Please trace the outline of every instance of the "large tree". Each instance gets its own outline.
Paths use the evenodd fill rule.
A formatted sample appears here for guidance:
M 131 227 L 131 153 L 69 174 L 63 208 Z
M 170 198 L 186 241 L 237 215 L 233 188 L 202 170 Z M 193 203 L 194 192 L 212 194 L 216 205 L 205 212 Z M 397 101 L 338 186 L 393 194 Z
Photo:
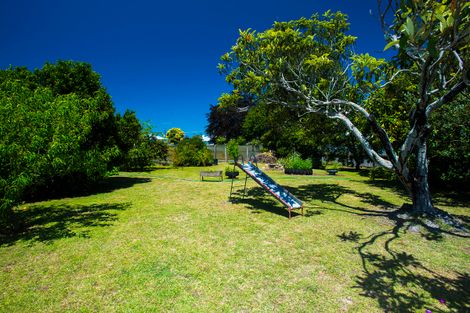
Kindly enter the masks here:
M 100 83 L 99 76 L 85 63 L 59 62 L 55 64 L 48 64 L 42 69 L 31 72 L 24 68 L 12 68 L 0 71 L 0 224 L 7 229 L 12 226 L 13 208 L 18 202 L 29 197 L 43 196 L 75 190 L 81 190 L 105 176 L 113 159 L 118 155 L 118 149 L 114 143 L 114 107 L 109 96 Z M 69 87 L 66 89 L 56 88 L 59 81 Z M 75 79 L 77 68 L 81 74 Z
M 179 128 L 171 128 L 166 132 L 166 136 L 170 144 L 176 144 L 182 140 L 183 138 L 184 140 L 185 135 L 184 131 L 183 131 Z
M 207 114 L 207 118 L 208 124 L 206 128 L 206 132 L 214 143 L 221 139 L 228 140 L 237 138 L 242 136 L 242 128 L 247 112 L 239 109 L 245 107 L 246 107 L 251 103 L 250 99 L 235 93 L 230 94 L 224 93 L 219 97 L 217 105 L 211 105 L 209 114 Z
M 352 48 L 355 38 L 344 33 L 349 29 L 345 14 L 327 12 L 322 16 L 315 14 L 309 19 L 302 18 L 294 21 L 274 23 L 272 28 L 260 33 L 250 30 L 242 31 L 231 51 L 223 56 L 220 70 L 226 73 L 228 81 L 240 92 L 251 94 L 258 102 L 279 104 L 307 113 L 320 113 L 342 122 L 359 141 L 370 158 L 377 164 L 394 171 L 410 193 L 415 213 L 436 214 L 428 184 L 427 142 L 430 131 L 429 119 L 434 110 L 449 103 L 469 85 L 468 62 L 470 4 L 466 1 L 445 1 L 415 0 L 411 1 L 389 1 L 382 8 L 384 22 L 391 20 L 386 30 L 390 41 L 386 48 L 395 47 L 398 51 L 396 64 L 392 66 L 383 60 L 378 60 L 368 55 L 353 55 Z M 369 96 L 376 90 L 384 87 L 404 73 L 416 77 L 418 91 L 416 97 L 406 104 L 412 113 L 409 118 L 410 130 L 397 149 L 386 130 L 367 109 L 365 104 Z M 383 153 L 379 153 L 355 123 L 357 116 L 361 117 L 372 129 L 381 145 Z M 389 12 L 393 16 L 387 19 Z
M 159 140 L 151 131 L 151 127 L 141 123 L 137 117 L 135 112 L 127 109 L 121 117 L 120 113 L 116 115 L 117 143 L 120 150 L 120 157 L 117 164 L 121 170 L 143 170 L 146 166 L 150 166 L 156 161 L 165 161 L 168 154 L 168 144 L 162 140 Z

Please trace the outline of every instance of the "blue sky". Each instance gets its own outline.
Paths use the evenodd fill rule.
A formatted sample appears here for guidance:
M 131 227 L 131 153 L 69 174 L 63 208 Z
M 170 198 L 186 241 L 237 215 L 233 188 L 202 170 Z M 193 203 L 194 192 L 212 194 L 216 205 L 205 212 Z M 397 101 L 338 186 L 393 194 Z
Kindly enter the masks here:
M 216 104 L 219 94 L 231 90 L 216 69 L 220 56 L 229 50 L 236 40 L 239 29 L 251 28 L 260 31 L 270 27 L 273 22 L 308 17 L 315 12 L 323 12 L 329 9 L 342 11 L 350 16 L 351 34 L 359 37 L 356 46 L 356 52 L 367 52 L 378 57 L 384 57 L 382 50 L 385 45 L 376 12 L 376 0 L 341 0 L 241 1 L 143 1 L 139 0 L 117 1 L 84 0 L 80 1 L 20 0 L 1 0 L 0 5 L 0 68 L 11 66 L 26 66 L 31 69 L 41 67 L 46 61 L 53 62 L 60 59 L 89 62 L 101 76 L 103 83 L 112 97 L 118 113 L 128 108 L 135 111 L 140 120 L 150 122 L 156 131 L 165 131 L 172 127 L 180 127 L 190 136 L 204 133 L 209 105 Z

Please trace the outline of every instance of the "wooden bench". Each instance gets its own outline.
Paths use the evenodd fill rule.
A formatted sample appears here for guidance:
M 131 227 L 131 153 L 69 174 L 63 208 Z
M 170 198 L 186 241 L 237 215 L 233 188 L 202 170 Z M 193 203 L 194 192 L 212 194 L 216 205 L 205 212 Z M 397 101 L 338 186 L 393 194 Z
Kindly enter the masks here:
M 200 171 L 200 177 L 202 181 L 204 181 L 204 177 L 216 177 L 220 178 L 220 181 L 224 180 L 223 179 L 222 171 Z

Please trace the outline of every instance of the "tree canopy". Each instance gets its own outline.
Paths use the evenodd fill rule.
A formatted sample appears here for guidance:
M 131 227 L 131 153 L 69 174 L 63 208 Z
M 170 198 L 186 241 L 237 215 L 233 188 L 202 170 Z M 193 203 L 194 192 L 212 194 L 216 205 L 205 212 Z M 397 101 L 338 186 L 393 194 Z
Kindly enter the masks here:
M 174 144 L 178 143 L 180 141 L 185 137 L 185 133 L 179 128 L 172 128 L 167 131 L 166 136 L 168 140 L 169 143 Z
M 394 171 L 410 192 L 415 212 L 435 213 L 428 186 L 427 143 L 430 128 L 429 119 L 432 112 L 443 105 L 449 103 L 468 86 L 469 11 L 470 5 L 465 1 L 388 1 L 386 7 L 381 10 L 384 23 L 391 21 L 385 30 L 390 42 L 385 48 L 395 47 L 398 53 L 393 63 L 367 55 L 354 55 L 351 48 L 356 38 L 346 34 L 348 27 L 347 17 L 341 13 L 327 12 L 321 16 L 315 14 L 309 19 L 304 18 L 287 22 L 275 22 L 272 28 L 260 33 L 250 30 L 242 31 L 231 51 L 222 56 L 219 70 L 226 74 L 227 82 L 232 84 L 236 92 L 249 95 L 256 103 L 275 104 L 298 110 L 301 114 L 319 113 L 342 122 L 349 132 L 355 136 L 371 159 L 379 165 Z M 386 120 L 381 124 L 365 105 L 371 95 L 406 74 L 416 77 L 416 93 L 400 105 L 391 104 L 392 112 L 403 111 L 400 106 L 407 107 L 412 118 L 406 118 L 410 127 L 403 141 L 399 144 L 385 128 Z M 362 120 L 372 129 L 382 150 L 376 149 L 372 140 L 360 130 L 358 119 Z M 396 120 L 403 120 L 401 114 L 387 114 L 390 119 L 388 126 L 396 125 Z
M 122 117 L 120 114 L 116 114 L 117 143 L 120 150 L 120 155 L 118 163 L 120 169 L 127 170 L 141 170 L 146 167 L 152 165 L 156 161 L 166 161 L 168 154 L 168 147 L 167 143 L 161 140 L 158 140 L 156 136 L 152 134 L 150 128 L 144 127 L 137 117 L 135 111 L 126 110 Z
M 18 67 L 0 70 L 0 230 L 8 230 L 17 224 L 13 219 L 13 207 L 22 200 L 83 191 L 104 177 L 116 166 L 128 168 L 141 168 L 150 164 L 154 159 L 166 158 L 167 149 L 165 144 L 152 136 L 149 131 L 143 128 L 133 112 L 128 111 L 122 116 L 116 115 L 111 98 L 101 84 L 99 75 L 86 63 L 66 61 L 60 61 L 54 64 L 47 64 L 41 69 L 30 71 L 23 67 Z
M 86 64 L 66 62 L 60 62 L 56 65 L 49 64 L 42 70 L 30 72 L 24 68 L 11 68 L 0 72 L 0 212 L 4 222 L 11 213 L 11 209 L 19 200 L 44 194 L 60 193 L 67 189 L 80 189 L 102 178 L 109 169 L 109 165 L 119 152 L 114 142 L 114 108 L 109 96 L 99 82 L 97 86 L 95 80 L 98 76 Z M 91 79 L 90 88 L 71 88 L 75 82 L 82 86 L 89 83 L 79 80 L 74 80 L 72 73 L 78 68 L 82 74 L 81 78 Z M 69 89 L 56 89 L 53 83 L 60 80 L 65 85 L 69 85 Z

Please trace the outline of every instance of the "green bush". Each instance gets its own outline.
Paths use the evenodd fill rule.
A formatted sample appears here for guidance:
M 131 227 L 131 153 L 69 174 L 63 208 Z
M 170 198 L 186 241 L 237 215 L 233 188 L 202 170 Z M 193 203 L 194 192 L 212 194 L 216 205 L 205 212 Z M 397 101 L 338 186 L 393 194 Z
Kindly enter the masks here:
M 325 170 L 340 170 L 342 167 L 342 163 L 340 162 L 332 161 L 334 162 L 329 162 L 324 165 Z
M 312 169 L 312 160 L 310 159 L 302 159 L 299 153 L 295 152 L 291 154 L 286 158 L 279 159 L 279 163 L 283 165 L 285 169 L 293 169 L 304 170 L 308 170 Z
M 125 170 L 141 170 L 148 166 L 150 166 L 159 161 L 166 161 L 168 154 L 168 144 L 162 140 L 158 140 L 150 131 L 150 126 L 143 127 L 141 123 L 134 112 L 127 109 L 123 115 L 117 114 L 116 117 L 117 143 L 120 150 L 120 156 L 116 163 L 119 168 Z
M 200 136 L 196 136 L 191 138 L 185 138 L 178 142 L 175 148 L 171 157 L 174 166 L 204 166 L 213 164 L 213 159 L 212 152 L 208 149 Z
M 234 139 L 231 139 L 227 144 L 226 148 L 229 155 L 234 161 L 238 160 L 239 154 L 239 144 L 238 140 Z
M 383 167 L 375 167 L 370 169 L 368 174 L 369 178 L 373 180 L 378 179 L 395 180 L 397 177 L 395 173 L 394 172 Z
M 239 170 L 236 168 L 229 166 L 228 165 L 225 169 L 225 173 L 229 172 L 238 173 L 239 173 Z
M 142 170 L 146 167 L 150 166 L 157 162 L 162 162 L 166 160 L 168 153 L 168 145 L 163 141 L 150 138 L 147 136 L 142 136 L 137 142 L 135 146 L 126 152 L 121 152 L 124 154 L 123 159 L 120 165 L 121 169 L 130 171 L 135 170 Z
M 42 69 L 31 72 L 23 68 L 11 68 L 0 72 L 0 219 L 3 229 L 9 229 L 14 206 L 21 201 L 39 196 L 43 197 L 78 190 L 82 190 L 105 176 L 110 169 L 112 160 L 118 156 L 119 151 L 114 142 L 114 108 L 110 98 L 99 82 L 99 75 L 91 71 L 91 67 L 87 64 L 60 61 L 57 65 L 49 64 Z

